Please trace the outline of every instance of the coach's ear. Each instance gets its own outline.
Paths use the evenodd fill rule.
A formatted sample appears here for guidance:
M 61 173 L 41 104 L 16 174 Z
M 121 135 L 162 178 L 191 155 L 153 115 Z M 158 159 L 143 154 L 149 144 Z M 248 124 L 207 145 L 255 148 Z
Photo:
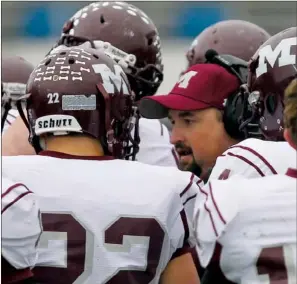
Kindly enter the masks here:
M 293 147 L 296 151 L 297 149 L 297 145 L 295 144 L 293 138 L 292 140 L 292 135 L 290 129 L 286 128 L 285 127 L 284 133 L 284 137 L 287 142 L 288 142 L 291 147 Z
M 196 268 L 191 253 L 187 253 L 183 255 L 175 258 L 169 262 L 161 277 L 161 280 L 160 284 L 179 284 L 183 283 L 190 284 L 200 284 L 200 282 Z

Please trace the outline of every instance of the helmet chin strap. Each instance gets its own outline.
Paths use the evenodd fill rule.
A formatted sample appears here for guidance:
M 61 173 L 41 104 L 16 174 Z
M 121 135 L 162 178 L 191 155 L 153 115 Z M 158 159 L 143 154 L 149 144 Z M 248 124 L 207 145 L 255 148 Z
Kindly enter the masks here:
M 131 156 L 132 157 L 132 161 L 135 161 L 136 159 L 136 155 L 139 151 L 140 136 L 139 135 L 139 123 L 140 115 L 139 111 L 136 106 L 133 106 L 134 113 L 130 120 L 129 125 L 129 141 L 132 145 L 128 147 L 129 154 L 127 155 L 126 160 L 129 160 Z M 134 136 L 133 138 L 131 134 L 134 127 Z M 131 147 L 132 149 L 132 153 L 130 153 L 131 151 Z
M 120 137 L 116 128 L 118 123 L 115 118 L 111 118 L 111 98 L 101 83 L 100 83 L 96 85 L 98 89 L 103 96 L 105 101 L 105 121 L 106 139 L 108 150 L 113 156 L 117 158 L 121 158 L 125 155 L 126 147 L 124 139 L 123 140 L 120 134 Z
M 246 138 L 254 138 L 263 139 L 263 135 L 261 133 L 259 129 L 258 117 L 258 113 L 255 106 L 258 103 L 259 99 L 259 95 L 258 95 L 254 93 L 249 93 L 246 83 L 240 86 L 240 91 L 238 95 L 243 97 L 243 106 L 241 114 L 239 118 L 239 131 L 243 132 L 246 140 Z
M 25 94 L 26 86 L 26 85 L 22 83 L 2 82 L 1 85 L 1 89 L 2 111 L 1 132 L 3 132 L 4 127 L 6 119 L 10 110 L 16 107 L 16 103 L 19 99 L 20 96 Z
M 23 110 L 25 107 L 26 100 L 30 97 L 31 94 L 26 94 L 28 95 L 25 95 L 21 97 L 17 100 L 16 105 L 18 111 L 24 123 L 29 131 L 30 133 L 30 128 L 28 120 L 25 115 Z
M 40 147 L 42 150 L 46 150 L 47 146 L 46 141 L 46 139 L 41 137 L 39 139 L 39 143 Z
M 105 103 L 105 121 L 106 139 L 107 147 L 108 151 L 114 155 L 115 154 L 114 151 L 113 146 L 115 142 L 114 132 L 113 128 L 114 122 L 114 119 L 112 122 L 110 116 L 111 106 L 110 97 L 108 93 L 106 91 L 103 85 L 99 83 L 98 85 L 97 83 L 97 87 L 101 94 L 103 95 Z
M 2 133 L 4 128 L 5 122 L 9 112 L 12 107 L 11 106 L 11 99 L 9 99 L 9 100 L 3 103 L 2 108 L 2 113 L 1 128 L 1 133 Z
M 40 139 L 32 133 L 33 131 L 30 126 L 28 120 L 25 115 L 23 109 L 23 105 L 26 104 L 26 100 L 30 97 L 31 94 L 27 94 L 21 97 L 20 97 L 16 103 L 16 106 L 21 118 L 26 126 L 29 132 L 29 141 L 32 146 L 37 154 L 41 151 L 43 150 L 40 145 Z

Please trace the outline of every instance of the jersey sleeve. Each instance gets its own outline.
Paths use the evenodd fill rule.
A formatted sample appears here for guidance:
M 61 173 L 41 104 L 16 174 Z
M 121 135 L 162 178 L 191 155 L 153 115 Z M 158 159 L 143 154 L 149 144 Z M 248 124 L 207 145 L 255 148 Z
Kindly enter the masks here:
M 241 195 L 236 187 L 238 182 L 243 177 L 235 176 L 226 181 L 211 181 L 203 187 L 200 187 L 200 198 L 196 200 L 194 212 L 194 232 L 197 245 L 197 249 L 198 257 L 202 267 L 206 268 L 212 258 L 215 251 L 216 242 L 224 232 L 229 223 L 235 218 L 239 211 L 241 198 Z
M 147 164 L 154 165 L 170 167 L 177 167 L 178 159 L 173 147 L 170 143 L 169 133 L 167 128 L 158 120 L 150 120 L 141 118 L 139 128 L 141 142 L 139 151 L 136 156 L 137 161 Z
M 199 192 L 199 186 L 203 184 L 203 181 L 201 180 L 193 174 L 189 173 L 184 173 L 187 177 L 183 185 L 177 192 L 180 204 L 179 213 L 178 217 L 173 226 L 179 227 L 178 226 L 182 228 L 183 234 L 178 234 L 176 227 L 172 230 L 172 234 L 177 236 L 178 235 L 182 236 L 178 240 L 177 248 L 172 258 L 179 256 L 192 251 L 192 249 L 195 245 L 195 241 L 193 227 L 193 218 L 195 201 Z M 183 226 L 179 226 L 180 223 Z
M 36 249 L 42 228 L 38 203 L 34 194 L 24 185 L 20 183 L 15 183 L 5 178 L 2 178 L 2 192 L 1 196 L 2 214 L 2 255 L 11 265 L 17 269 L 21 269 L 34 266 L 37 258 L 37 251 Z

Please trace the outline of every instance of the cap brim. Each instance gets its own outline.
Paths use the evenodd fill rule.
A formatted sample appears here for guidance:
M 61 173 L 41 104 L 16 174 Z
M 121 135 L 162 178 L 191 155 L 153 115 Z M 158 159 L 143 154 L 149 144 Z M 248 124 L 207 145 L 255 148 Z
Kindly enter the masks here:
M 139 110 L 141 115 L 145 118 L 154 119 L 159 119 L 164 118 L 168 116 L 168 111 L 170 110 L 191 111 L 204 109 L 210 107 L 210 105 L 203 102 L 194 100 L 190 98 L 184 96 L 173 94 L 167 95 L 159 95 L 151 97 L 145 97 L 141 99 L 138 105 Z

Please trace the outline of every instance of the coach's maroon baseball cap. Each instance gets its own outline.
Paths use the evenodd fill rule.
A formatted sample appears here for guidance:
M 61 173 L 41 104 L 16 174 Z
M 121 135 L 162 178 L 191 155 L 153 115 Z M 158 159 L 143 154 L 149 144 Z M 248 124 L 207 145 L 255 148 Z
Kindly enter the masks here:
M 240 87 L 240 83 L 236 76 L 231 74 L 221 66 L 214 64 L 198 64 L 189 68 L 182 76 L 168 95 L 160 95 L 149 97 L 145 97 L 139 101 L 139 111 L 143 117 L 153 119 L 160 119 L 168 116 L 168 110 L 174 110 L 189 111 L 200 110 L 212 107 L 219 109 L 224 109 L 224 101 Z

